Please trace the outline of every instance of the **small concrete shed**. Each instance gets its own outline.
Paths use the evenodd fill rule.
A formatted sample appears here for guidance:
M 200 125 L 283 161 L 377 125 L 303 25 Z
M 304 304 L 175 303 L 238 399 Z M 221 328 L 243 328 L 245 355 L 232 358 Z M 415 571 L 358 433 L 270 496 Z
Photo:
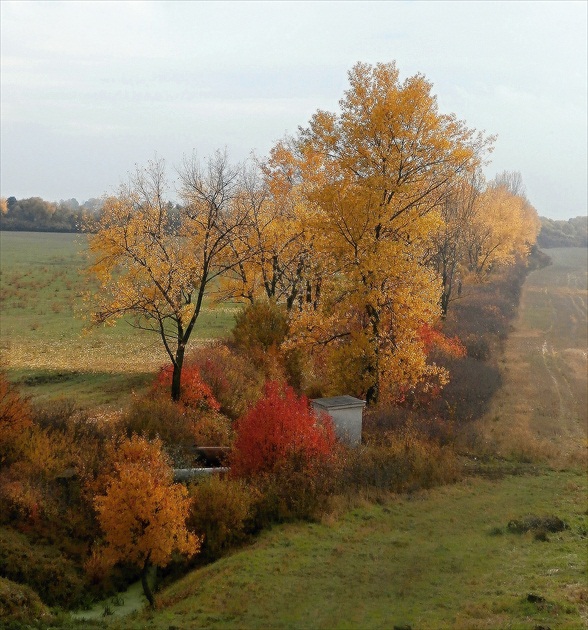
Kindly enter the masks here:
M 314 399 L 311 402 L 314 409 L 317 414 L 324 412 L 328 414 L 333 420 L 336 435 L 339 440 L 346 442 L 352 446 L 358 446 L 361 444 L 362 432 L 362 420 L 363 410 L 366 404 L 365 401 L 346 395 L 333 397 Z

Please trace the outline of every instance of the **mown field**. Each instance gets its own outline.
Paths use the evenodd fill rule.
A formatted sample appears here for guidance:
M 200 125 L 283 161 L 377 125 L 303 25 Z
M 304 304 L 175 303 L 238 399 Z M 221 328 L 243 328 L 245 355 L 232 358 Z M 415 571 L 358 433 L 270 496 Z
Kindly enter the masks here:
M 117 405 L 131 390 L 142 387 L 156 369 L 168 360 L 158 336 L 131 327 L 128 322 L 120 321 L 113 327 L 89 327 L 89 307 L 84 301 L 84 294 L 91 285 L 83 272 L 86 265 L 86 243 L 84 235 L 46 233 L 0 232 L 0 359 L 12 381 L 17 381 L 35 402 L 45 402 L 60 396 L 75 397 L 78 406 Z M 232 325 L 234 306 L 220 308 L 206 308 L 194 332 L 194 346 L 226 334 Z
M 571 462 L 585 462 L 588 445 L 588 338 L 587 315 L 588 293 L 588 248 L 562 248 L 545 250 L 552 260 L 551 266 L 531 272 L 525 282 L 517 317 L 508 338 L 504 355 L 501 360 L 502 388 L 494 398 L 491 409 L 481 423 L 488 440 L 506 456 L 514 454 L 532 459 L 538 456 L 561 465 Z

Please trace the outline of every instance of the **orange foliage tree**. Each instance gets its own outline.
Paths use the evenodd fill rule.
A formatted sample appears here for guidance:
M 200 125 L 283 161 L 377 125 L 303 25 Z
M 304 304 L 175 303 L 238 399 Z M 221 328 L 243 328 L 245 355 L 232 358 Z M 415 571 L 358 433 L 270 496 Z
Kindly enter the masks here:
M 102 560 L 109 567 L 123 560 L 140 567 L 143 590 L 150 604 L 154 606 L 154 598 L 149 586 L 147 577 L 150 566 L 165 566 L 171 558 L 172 552 L 176 551 L 191 556 L 200 550 L 200 539 L 186 529 L 186 522 L 191 504 L 186 488 L 179 484 L 173 484 L 173 472 L 161 448 L 161 443 L 158 439 L 152 442 L 135 435 L 128 439 L 121 441 L 114 450 L 114 459 L 111 470 L 107 477 L 105 494 L 95 497 L 95 506 L 105 542 L 102 552 Z
M 332 422 L 329 417 L 325 415 L 319 419 L 310 408 L 308 399 L 304 396 L 298 397 L 292 388 L 270 380 L 265 386 L 265 396 L 256 403 L 236 424 L 237 435 L 231 457 L 231 473 L 237 476 L 246 476 L 257 475 L 273 471 L 292 454 L 301 455 L 308 463 L 328 456 L 334 444 L 335 438 Z
M 31 415 L 31 411 L 27 402 L 23 400 L 16 388 L 11 384 L 3 373 L 0 373 L 0 464 L 6 464 L 10 459 L 14 453 L 17 441 L 22 437 L 22 433 L 32 425 Z

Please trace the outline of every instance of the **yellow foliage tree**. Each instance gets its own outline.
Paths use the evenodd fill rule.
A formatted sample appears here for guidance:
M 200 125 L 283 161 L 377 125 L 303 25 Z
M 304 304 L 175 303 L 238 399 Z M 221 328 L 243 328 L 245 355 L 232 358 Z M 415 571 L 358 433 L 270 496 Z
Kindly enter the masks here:
M 160 336 L 173 366 L 171 393 L 173 400 L 180 400 L 181 375 L 186 348 L 203 306 L 205 296 L 209 295 L 216 279 L 238 262 L 228 257 L 231 236 L 246 219 L 245 210 L 235 202 L 239 188 L 240 170 L 229 165 L 226 154 L 218 153 L 203 166 L 195 159 L 185 161 L 180 172 L 182 207 L 175 207 L 166 199 L 167 185 L 163 161 L 150 162 L 146 168 L 138 168 L 127 185 L 121 185 L 118 196 L 106 199 L 100 217 L 88 227 L 91 262 L 89 273 L 98 279 L 100 289 L 90 298 L 95 323 L 113 322 L 124 315 L 131 315 L 135 326 L 154 332 Z
M 144 593 L 151 605 L 155 602 L 147 578 L 150 566 L 165 566 L 171 558 L 172 552 L 176 551 L 191 556 L 200 550 L 200 539 L 186 529 L 186 520 L 189 514 L 191 503 L 186 488 L 180 484 L 173 484 L 173 472 L 161 449 L 161 441 L 148 442 L 144 437 L 134 436 L 117 444 L 112 469 L 105 480 L 106 488 L 105 494 L 95 497 L 95 505 L 100 525 L 104 533 L 105 546 L 102 551 L 102 558 L 108 566 L 122 561 L 131 563 L 141 568 L 141 577 Z
M 527 256 L 531 247 L 536 241 L 541 225 L 536 211 L 522 192 L 513 192 L 504 178 L 508 174 L 502 173 L 503 178 L 492 181 L 476 199 L 473 214 L 468 224 L 468 255 L 469 269 L 480 279 L 486 277 L 492 269 L 513 263 L 516 259 Z M 518 185 L 514 190 L 520 190 Z
M 468 238 L 471 233 L 471 223 L 474 216 L 475 204 L 480 192 L 481 173 L 477 170 L 472 173 L 457 179 L 450 192 L 445 199 L 440 211 L 442 221 L 437 231 L 432 235 L 430 251 L 426 258 L 428 263 L 436 272 L 441 280 L 441 297 L 440 301 L 442 316 L 446 316 L 450 303 L 455 297 L 455 292 L 460 297 L 467 264 Z
M 250 170 L 239 202 L 247 206 L 249 220 L 231 241 L 237 263 L 234 268 L 235 272 L 224 279 L 227 295 L 244 299 L 252 303 L 260 298 L 284 304 L 289 311 L 305 291 L 309 271 L 317 261 L 312 246 L 312 238 L 305 223 L 305 205 L 300 191 L 298 166 L 294 155 L 284 142 L 280 142 L 273 148 L 267 161 L 259 167 Z
M 407 388 L 430 376 L 447 377 L 436 368 L 426 364 L 425 348 L 417 333 L 423 324 L 432 324 L 439 316 L 440 281 L 425 261 L 431 238 L 441 223 L 440 210 L 456 178 L 473 170 L 492 141 L 470 130 L 453 116 L 440 114 L 429 83 L 420 74 L 401 82 L 395 64 L 359 64 L 349 72 L 350 87 L 340 102 L 341 114 L 317 111 L 306 130 L 301 131 L 296 148 L 305 204 L 305 222 L 313 236 L 313 253 L 321 262 L 320 300 L 307 301 L 293 317 L 294 343 L 324 347 L 351 346 L 337 353 L 358 366 L 357 380 L 364 383 L 366 400 L 376 402 L 383 387 L 387 396 L 399 388 Z

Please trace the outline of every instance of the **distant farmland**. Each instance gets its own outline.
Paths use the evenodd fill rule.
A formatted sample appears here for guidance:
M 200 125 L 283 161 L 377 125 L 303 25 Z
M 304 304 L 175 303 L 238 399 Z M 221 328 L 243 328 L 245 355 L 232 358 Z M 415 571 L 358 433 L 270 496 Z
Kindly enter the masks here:
M 88 312 L 83 300 L 83 294 L 89 285 L 82 272 L 85 265 L 86 241 L 83 235 L 54 233 L 0 232 L 0 357 L 12 380 L 18 380 L 27 394 L 41 400 L 61 395 L 70 395 L 87 404 L 115 402 L 120 394 L 143 383 L 142 375 L 155 370 L 168 360 L 158 336 L 132 328 L 125 322 L 119 322 L 117 326 L 88 329 Z M 227 334 L 233 322 L 233 306 L 219 308 L 206 308 L 194 332 L 194 344 Z
M 588 444 L 587 410 L 588 404 L 588 338 L 587 315 L 588 293 L 588 248 L 563 248 L 545 250 L 552 260 L 552 265 L 531 273 L 525 283 L 517 319 L 509 336 L 502 364 L 503 386 L 493 403 L 492 409 L 484 421 L 486 433 L 490 439 L 498 443 L 504 455 L 520 454 L 526 450 L 530 458 L 538 454 L 554 461 L 585 458 Z

